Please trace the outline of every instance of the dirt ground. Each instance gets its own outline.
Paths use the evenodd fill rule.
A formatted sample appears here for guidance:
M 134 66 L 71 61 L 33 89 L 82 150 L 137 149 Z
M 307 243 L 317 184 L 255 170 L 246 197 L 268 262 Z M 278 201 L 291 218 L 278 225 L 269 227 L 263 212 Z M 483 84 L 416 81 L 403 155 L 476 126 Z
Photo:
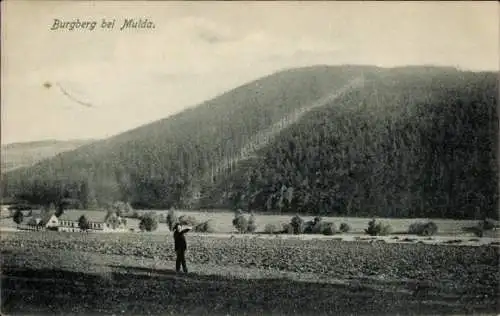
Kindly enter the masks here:
M 162 238 L 115 236 L 92 236 L 53 234 L 12 234 L 1 239 L 2 271 L 2 315 L 267 315 L 403 315 L 467 314 L 476 313 L 494 315 L 500 313 L 498 285 L 498 248 L 490 246 L 471 247 L 406 244 L 371 244 L 364 242 L 252 239 L 223 239 L 190 236 L 189 274 L 174 273 L 173 250 Z

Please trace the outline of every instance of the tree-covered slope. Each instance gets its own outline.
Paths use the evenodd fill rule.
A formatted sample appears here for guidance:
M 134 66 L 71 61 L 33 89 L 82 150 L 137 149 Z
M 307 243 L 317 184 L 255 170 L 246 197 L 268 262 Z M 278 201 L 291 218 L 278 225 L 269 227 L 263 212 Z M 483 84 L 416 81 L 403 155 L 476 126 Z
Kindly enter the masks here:
M 4 189 L 6 195 L 22 194 L 24 199 L 42 201 L 47 197 L 70 196 L 81 200 L 83 205 L 115 200 L 128 200 L 138 207 L 150 208 L 187 207 L 237 207 L 271 211 L 358 215 L 450 217 L 454 218 L 492 216 L 496 215 L 498 199 L 497 166 L 498 119 L 496 108 L 498 99 L 497 73 L 461 72 L 450 68 L 410 67 L 387 69 L 358 66 L 318 66 L 283 71 L 244 85 L 186 111 L 106 140 L 91 144 L 30 167 L 6 174 Z M 355 79 L 360 79 L 363 84 L 344 88 Z M 336 93 L 345 88 L 344 94 Z
M 243 164 L 229 177 L 222 178 L 205 196 L 204 204 L 222 207 L 236 205 L 241 208 L 322 214 L 333 214 L 355 216 L 432 217 L 468 218 L 498 215 L 498 155 L 498 120 L 497 109 L 498 87 L 496 73 L 463 73 L 447 70 L 413 72 L 408 69 L 396 69 L 365 83 L 364 88 L 346 94 L 335 102 L 310 114 L 297 124 L 283 132 L 274 142 L 260 152 L 258 157 Z
M 258 132 L 269 127 L 288 113 L 315 101 L 342 87 L 352 79 L 357 77 L 370 68 L 319 66 L 283 71 L 249 83 L 230 91 L 189 110 L 102 141 L 96 142 L 28 168 L 9 173 L 5 177 L 4 191 L 8 194 L 43 190 L 44 187 L 54 187 L 53 181 L 59 180 L 58 187 L 68 183 L 80 183 L 88 191 L 89 199 L 101 202 L 118 199 L 131 201 L 142 207 L 168 207 L 174 204 L 187 204 L 191 200 L 193 185 L 199 187 L 198 179 L 203 178 L 214 166 L 236 154 Z

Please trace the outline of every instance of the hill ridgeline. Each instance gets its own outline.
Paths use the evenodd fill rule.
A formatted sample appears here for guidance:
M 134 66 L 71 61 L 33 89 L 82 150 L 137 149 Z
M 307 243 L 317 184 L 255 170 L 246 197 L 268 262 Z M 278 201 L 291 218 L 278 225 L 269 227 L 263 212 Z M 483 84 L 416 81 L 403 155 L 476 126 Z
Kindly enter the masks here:
M 498 114 L 497 110 L 498 94 L 497 72 L 466 72 L 450 68 L 428 67 L 406 67 L 386 69 L 367 66 L 315 66 L 282 71 L 246 84 L 183 112 L 105 140 L 91 143 L 28 167 L 9 172 L 4 175 L 3 194 L 39 204 L 69 198 L 79 201 L 82 207 L 90 207 L 114 200 L 130 201 L 136 208 L 238 208 L 268 212 L 299 213 L 360 216 L 469 218 L 497 217 L 498 203 Z

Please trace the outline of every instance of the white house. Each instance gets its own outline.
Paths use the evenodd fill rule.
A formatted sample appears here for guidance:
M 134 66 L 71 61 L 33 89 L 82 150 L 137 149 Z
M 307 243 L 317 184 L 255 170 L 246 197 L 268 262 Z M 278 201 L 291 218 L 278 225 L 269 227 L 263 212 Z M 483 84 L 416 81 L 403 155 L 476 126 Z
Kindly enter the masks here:
M 69 210 L 63 213 L 59 218 L 59 231 L 76 232 L 81 230 L 79 226 L 79 220 L 81 216 L 85 216 L 89 225 L 89 231 L 113 232 L 124 231 L 127 229 L 126 220 L 113 214 L 109 214 L 102 211 L 91 211 Z
M 31 230 L 35 231 L 42 230 L 58 230 L 59 224 L 59 219 L 53 214 L 46 214 L 44 215 L 40 215 L 34 216 L 29 220 L 27 224 L 21 224 L 16 228 L 23 230 Z

